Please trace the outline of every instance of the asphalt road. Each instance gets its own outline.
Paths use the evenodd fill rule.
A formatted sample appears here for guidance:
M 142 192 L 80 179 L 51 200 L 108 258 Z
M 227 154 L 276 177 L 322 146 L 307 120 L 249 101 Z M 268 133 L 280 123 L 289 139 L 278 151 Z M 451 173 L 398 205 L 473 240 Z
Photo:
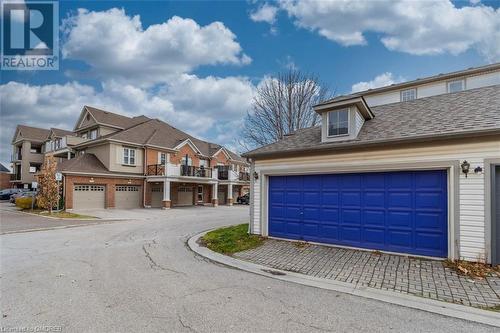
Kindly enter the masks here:
M 163 216 L 159 210 L 135 221 L 124 221 L 73 228 L 0 235 L 1 291 L 1 326 L 5 328 L 30 328 L 38 326 L 50 326 L 61 327 L 63 332 L 316 332 L 332 331 L 339 332 L 493 332 L 494 328 L 456 319 L 358 297 L 280 281 L 214 264 L 197 256 L 187 248 L 185 243 L 189 236 L 214 227 L 247 221 L 248 207 L 220 207 L 216 209 L 209 207 L 171 210 Z M 3 211 L 1 219 L 12 218 Z

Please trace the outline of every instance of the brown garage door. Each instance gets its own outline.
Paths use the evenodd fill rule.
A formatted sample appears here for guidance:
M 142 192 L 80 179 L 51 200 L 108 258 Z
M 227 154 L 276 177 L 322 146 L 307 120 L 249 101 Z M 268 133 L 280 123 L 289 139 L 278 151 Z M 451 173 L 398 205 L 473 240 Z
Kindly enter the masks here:
M 117 185 L 115 188 L 115 207 L 121 209 L 142 208 L 142 195 L 141 186 L 129 185 Z
M 105 185 L 74 185 L 73 194 L 73 209 L 94 209 L 105 208 Z
M 182 186 L 178 188 L 178 196 L 176 205 L 181 206 L 193 205 L 193 189 L 190 187 L 184 187 Z
M 151 188 L 151 207 L 156 208 L 160 208 L 164 205 L 162 204 L 163 198 L 163 184 L 153 184 Z

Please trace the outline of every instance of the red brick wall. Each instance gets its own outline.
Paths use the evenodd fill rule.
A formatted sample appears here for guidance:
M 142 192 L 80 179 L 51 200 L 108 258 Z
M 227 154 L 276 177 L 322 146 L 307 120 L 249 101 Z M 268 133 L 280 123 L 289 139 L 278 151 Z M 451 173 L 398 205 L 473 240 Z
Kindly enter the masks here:
M 196 152 L 187 144 L 182 147 L 181 148 L 178 153 L 174 154 L 172 154 L 170 158 L 170 162 L 176 164 L 181 164 L 181 162 L 184 156 L 188 155 L 192 160 L 193 165 L 195 166 L 199 166 L 199 159 L 196 155 Z
M 223 165 L 228 165 L 230 164 L 228 159 L 224 152 L 220 151 L 217 155 L 214 156 L 210 164 L 212 167 L 218 165 L 218 163 L 221 163 Z
M 11 173 L 0 173 L 0 190 L 1 190 L 13 187 L 12 186 L 12 184 L 10 182 Z
M 105 208 L 111 208 L 115 207 L 115 185 L 139 185 L 143 186 L 143 179 L 125 178 L 92 177 L 86 176 L 80 176 L 66 175 L 64 183 L 65 183 L 65 203 L 66 209 L 73 209 L 73 194 L 74 184 L 106 185 L 105 194 Z M 94 180 L 91 183 L 91 177 Z

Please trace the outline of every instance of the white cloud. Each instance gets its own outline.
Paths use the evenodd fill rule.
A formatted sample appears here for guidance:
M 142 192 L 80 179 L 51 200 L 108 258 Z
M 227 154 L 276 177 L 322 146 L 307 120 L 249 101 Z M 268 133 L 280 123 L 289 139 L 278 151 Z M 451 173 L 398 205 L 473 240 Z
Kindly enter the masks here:
M 269 4 L 265 3 L 265 4 L 261 6 L 254 11 L 250 13 L 250 18 L 255 22 L 265 22 L 270 24 L 274 24 L 276 20 L 276 15 L 278 11 L 278 8 Z
M 496 9 L 483 5 L 456 7 L 450 0 L 428 1 L 396 0 L 366 1 L 350 1 L 346 0 L 328 1 L 293 0 L 283 0 L 279 2 L 280 8 L 286 11 L 290 17 L 294 17 L 296 25 L 316 32 L 323 36 L 344 46 L 363 45 L 367 43 L 365 33 L 375 33 L 381 36 L 380 40 L 388 49 L 418 55 L 429 55 L 446 53 L 459 54 L 473 48 L 489 61 L 493 62 L 500 59 L 500 9 Z
M 22 124 L 44 128 L 57 127 L 71 130 L 83 106 L 89 105 L 130 116 L 142 114 L 152 118 L 158 118 L 194 135 L 211 139 L 227 139 L 227 134 L 238 135 L 231 125 L 237 123 L 244 118 L 253 97 L 254 87 L 246 78 L 231 77 L 227 78 L 219 78 L 215 77 L 199 78 L 193 75 L 182 75 L 175 80 L 178 84 L 168 84 L 149 89 L 135 87 L 113 80 L 104 82 L 100 91 L 90 86 L 72 82 L 64 84 L 35 85 L 13 82 L 0 85 L 2 130 L 0 134 L 1 146 L 0 161 L 9 161 L 10 143 L 16 124 Z M 226 142 L 217 141 L 222 145 Z
M 107 79 L 113 78 L 119 80 L 132 81 L 136 84 L 151 84 L 170 81 L 171 76 L 189 72 L 202 65 L 214 65 L 223 64 L 244 65 L 250 63 L 251 59 L 244 53 L 234 34 L 222 22 L 214 22 L 202 27 L 194 20 L 175 16 L 161 24 L 154 24 L 144 29 L 139 16 L 128 17 L 123 9 L 112 8 L 106 11 L 98 12 L 81 9 L 74 15 L 64 20 L 62 27 L 64 34 L 64 41 L 62 51 L 64 58 L 82 60 L 91 66 L 91 73 Z
M 389 72 L 386 72 L 376 76 L 373 80 L 369 81 L 363 81 L 353 84 L 351 90 L 352 93 L 363 91 L 380 87 L 386 86 L 404 81 L 403 78 L 395 78 L 393 74 Z

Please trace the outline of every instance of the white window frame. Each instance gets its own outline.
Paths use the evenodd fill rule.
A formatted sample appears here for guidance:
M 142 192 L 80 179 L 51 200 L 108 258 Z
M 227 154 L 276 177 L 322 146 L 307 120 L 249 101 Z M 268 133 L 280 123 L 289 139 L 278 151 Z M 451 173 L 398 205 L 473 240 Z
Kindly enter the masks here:
M 92 129 L 94 130 L 89 131 L 89 137 L 92 141 L 93 140 L 97 139 L 98 134 L 98 130 L 96 129 Z
M 400 93 L 400 101 L 403 102 L 411 101 L 417 99 L 417 90 L 414 88 L 410 89 L 402 90 Z M 408 95 L 406 95 L 410 93 L 413 93 L 413 98 L 408 98 Z
M 181 159 L 181 165 L 186 165 L 186 159 L 185 161 L 186 156 L 183 156 Z M 188 156 L 188 161 L 187 165 L 190 166 L 194 165 L 192 163 L 192 158 Z
M 327 114 L 327 124 L 326 129 L 328 138 L 337 137 L 348 136 L 350 133 L 350 109 L 348 108 L 344 108 L 346 109 L 342 109 L 331 111 L 330 110 Z M 337 114 L 341 112 L 347 112 L 347 133 L 337 134 L 330 134 L 330 118 L 331 114 L 335 113 Z
M 165 153 L 160 153 L 160 159 L 159 164 L 164 165 L 167 163 L 167 154 Z
M 455 80 L 452 80 L 447 82 L 447 89 L 448 93 L 450 93 L 464 91 L 465 89 L 465 80 L 463 79 L 459 79 Z M 452 84 L 457 83 L 460 82 L 461 84 L 462 89 L 457 91 L 454 91 L 452 92 L 450 88 Z
M 208 161 L 203 159 L 200 159 L 199 162 L 199 166 L 201 167 L 208 168 Z
M 136 149 L 127 147 L 123 147 L 123 159 L 122 161 L 124 165 L 135 165 Z

